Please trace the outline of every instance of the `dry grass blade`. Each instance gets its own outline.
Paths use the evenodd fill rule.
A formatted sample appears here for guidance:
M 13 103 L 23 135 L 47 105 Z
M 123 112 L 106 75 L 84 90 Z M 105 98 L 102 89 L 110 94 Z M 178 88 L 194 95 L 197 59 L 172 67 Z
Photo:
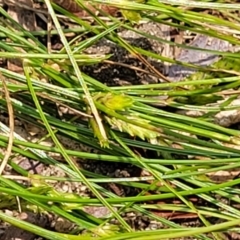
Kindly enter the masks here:
M 72 0 L 52 0 L 52 2 L 53 2 L 64 8 L 70 12 L 74 13 L 78 16 L 81 17 L 85 17 L 89 15 L 87 12 L 88 11 L 83 10 L 76 1 Z M 96 8 L 90 3 L 88 2 L 84 3 L 84 4 L 87 9 L 91 11 L 96 15 L 98 14 L 98 11 L 95 9 L 97 8 L 104 12 L 105 12 L 108 14 L 114 15 L 118 10 L 116 7 L 112 7 L 104 4 L 98 4 L 97 3 Z
M 6 100 L 8 112 L 9 118 L 9 130 L 10 128 L 8 144 L 6 152 L 4 158 L 1 163 L 0 168 L 0 175 L 1 175 L 8 162 L 8 160 L 11 155 L 13 143 L 14 135 L 14 115 L 12 103 L 11 101 L 9 92 L 7 87 L 6 82 L 3 76 L 1 74 L 0 77 L 3 84 L 3 88 L 4 94 Z

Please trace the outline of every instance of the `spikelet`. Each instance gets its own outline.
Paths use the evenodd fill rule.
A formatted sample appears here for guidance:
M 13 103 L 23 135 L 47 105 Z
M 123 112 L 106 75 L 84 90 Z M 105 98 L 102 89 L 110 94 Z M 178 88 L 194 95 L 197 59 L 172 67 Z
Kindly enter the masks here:
M 119 131 L 128 133 L 130 136 L 134 137 L 138 137 L 142 139 L 143 140 L 148 139 L 146 140 L 151 140 L 155 139 L 160 136 L 160 133 L 132 124 L 116 118 L 112 117 L 104 116 L 105 120 L 108 122 L 112 129 L 119 130 Z M 129 116 L 131 117 L 127 117 L 137 123 L 145 124 L 149 126 L 149 121 L 139 118 L 135 116 Z

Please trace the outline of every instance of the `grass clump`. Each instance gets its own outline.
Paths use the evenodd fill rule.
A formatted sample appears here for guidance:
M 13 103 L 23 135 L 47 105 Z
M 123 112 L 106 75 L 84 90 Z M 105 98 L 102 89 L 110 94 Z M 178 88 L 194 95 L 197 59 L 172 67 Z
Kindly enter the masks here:
M 96 16 L 83 1 L 76 1 L 95 20 L 92 24 L 55 4 L 44 0 L 55 29 L 50 33 L 59 35 L 62 43 L 62 49 L 49 51 L 38 36 L 46 36 L 49 32 L 29 32 L 11 18 L 5 10 L 1 8 L 0 46 L 1 46 L 0 59 L 21 59 L 23 72 L 17 73 L 6 68 L 4 64 L 0 67 L 2 94 L 0 101 L 1 116 L 7 116 L 7 122 L 1 121 L 0 147 L 7 150 L 1 152 L 0 201 L 0 220 L 6 222 L 47 239 L 137 239 L 183 239 L 189 237 L 193 239 L 223 239 L 229 237 L 231 233 L 239 233 L 239 177 L 223 178 L 219 180 L 213 177 L 218 173 L 230 175 L 239 170 L 239 129 L 217 125 L 215 115 L 228 111 L 235 111 L 239 108 L 238 99 L 238 91 L 240 82 L 237 63 L 239 58 L 238 53 L 198 48 L 184 41 L 180 44 L 138 30 L 134 27 L 142 21 L 166 25 L 179 31 L 189 32 L 193 35 L 200 34 L 223 40 L 235 45 L 239 43 L 237 35 L 231 34 L 239 32 L 239 20 L 234 11 L 239 4 L 195 2 L 190 7 L 188 3 L 175 1 L 106 1 L 105 4 L 119 9 L 121 17 L 112 16 L 102 11 L 102 17 Z M 95 79 L 83 70 L 85 66 L 99 66 L 111 58 L 111 54 L 86 54 L 86 50 L 103 39 L 123 49 L 133 56 L 145 66 L 149 75 L 157 76 L 159 83 L 124 86 L 112 86 Z M 123 29 L 136 32 L 144 38 L 148 38 L 170 47 L 175 46 L 185 49 L 214 54 L 223 56 L 220 61 L 210 66 L 203 66 L 170 58 L 136 46 L 127 41 L 117 33 Z M 9 209 L 16 211 L 32 212 L 53 217 L 60 217 L 74 224 L 73 228 L 59 231 L 51 227 L 41 227 L 6 214 Z M 171 81 L 152 66 L 149 59 L 166 64 L 175 64 L 195 69 L 197 73 L 177 81 Z M 45 169 L 37 173 L 29 172 L 15 160 L 21 158 L 36 161 L 46 168 L 55 169 L 55 174 L 46 174 Z M 17 121 L 37 128 L 39 137 L 35 139 L 23 136 L 14 125 Z M 55 11 L 74 21 L 79 27 L 66 30 L 62 29 Z M 100 169 L 113 166 L 136 169 L 137 173 L 117 175 L 110 170 L 105 174 Z M 53 183 L 76 183 L 87 191 L 82 192 L 57 188 Z M 77 32 L 81 35 L 68 41 L 65 32 Z M 180 113 L 180 111 L 194 111 L 202 114 L 191 117 Z M 136 223 L 138 218 L 147 218 L 147 224 L 139 227 Z M 109 213 L 96 217 L 96 213 L 102 206 Z M 194 219 L 194 227 L 185 227 L 189 219 Z M 97 8 L 102 1 L 95 0 L 91 3 Z M 68 147 L 68 142 L 72 142 L 81 148 Z M 148 227 L 151 221 L 156 223 L 155 227 Z M 66 108 L 68 112 L 61 112 L 59 108 Z M 125 189 L 124 194 L 118 193 L 119 189 Z M 62 172 L 64 176 L 57 176 L 58 171 Z M 94 214 L 85 210 L 90 208 Z

